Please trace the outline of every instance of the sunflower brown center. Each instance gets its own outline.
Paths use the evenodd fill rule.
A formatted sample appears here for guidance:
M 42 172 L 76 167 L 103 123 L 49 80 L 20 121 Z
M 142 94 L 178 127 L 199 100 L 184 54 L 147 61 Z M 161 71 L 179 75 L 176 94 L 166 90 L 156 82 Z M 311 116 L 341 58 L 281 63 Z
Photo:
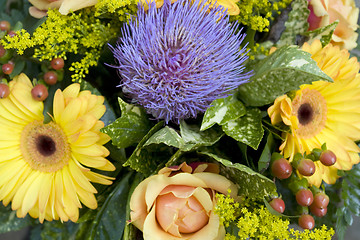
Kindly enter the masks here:
M 309 123 L 313 120 L 314 114 L 313 110 L 310 104 L 309 103 L 305 103 L 301 105 L 298 110 L 298 119 L 300 124 L 305 125 Z
M 48 124 L 44 124 L 38 121 L 34 121 L 34 122 L 27 125 L 24 129 L 21 134 L 21 142 L 20 146 L 22 154 L 25 160 L 33 169 L 38 170 L 44 172 L 54 172 L 61 169 L 67 164 L 70 157 L 70 149 L 66 136 L 60 127 L 56 124 L 52 122 Z
M 326 121 L 327 109 L 326 101 L 322 95 L 317 90 L 305 88 L 301 95 L 297 95 L 292 102 L 293 107 L 292 114 L 296 116 L 299 122 L 298 129 L 295 130 L 298 136 L 305 139 L 310 138 L 314 136 L 320 132 L 325 126 Z

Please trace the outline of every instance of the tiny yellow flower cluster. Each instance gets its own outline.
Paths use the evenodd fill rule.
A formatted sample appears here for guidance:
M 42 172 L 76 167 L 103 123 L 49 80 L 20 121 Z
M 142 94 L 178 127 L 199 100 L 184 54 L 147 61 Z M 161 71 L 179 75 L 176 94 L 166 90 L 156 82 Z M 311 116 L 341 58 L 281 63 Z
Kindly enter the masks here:
M 254 46 L 248 48 L 249 52 L 248 50 L 247 55 L 248 55 L 250 60 L 255 60 L 255 57 L 264 57 L 269 55 L 269 46 L 267 46 L 263 44 L 255 43 Z
M 292 0 L 282 0 L 278 1 L 266 0 L 240 0 L 237 4 L 239 7 L 240 11 L 239 15 L 231 16 L 229 21 L 237 21 L 242 24 L 248 26 L 250 29 L 261 32 L 268 32 L 270 23 L 269 19 L 273 19 L 272 13 L 275 12 L 278 14 L 280 13 L 279 10 L 285 8 Z
M 76 54 L 81 57 L 80 61 L 72 63 L 70 70 L 76 72 L 71 76 L 72 80 L 80 82 L 88 72 L 90 66 L 96 66 L 102 49 L 107 42 L 120 34 L 121 22 L 116 19 L 108 19 L 98 18 L 94 16 L 95 8 L 87 8 L 68 15 L 61 15 L 58 10 L 49 10 L 47 19 L 42 25 L 35 30 L 32 36 L 26 30 L 22 29 L 13 37 L 8 36 L 1 42 L 6 49 L 16 49 L 19 55 L 23 54 L 26 49 L 34 47 L 34 53 L 33 57 L 38 59 L 39 61 L 50 60 L 54 58 L 67 58 L 69 53 Z
M 232 223 L 236 225 L 239 230 L 236 237 L 233 233 L 227 233 L 224 240 L 253 239 L 267 240 L 276 239 L 295 239 L 314 240 L 319 239 L 330 240 L 335 233 L 332 228 L 328 229 L 324 224 L 321 228 L 317 228 L 313 230 L 306 230 L 300 231 L 289 228 L 290 221 L 279 216 L 272 214 L 264 205 L 246 200 L 241 204 L 235 202 L 229 195 L 227 196 L 220 194 L 216 194 L 217 200 L 217 204 L 215 208 L 215 213 L 219 215 L 221 223 L 227 228 Z
M 135 0 L 121 0 L 123 1 L 115 0 L 99 0 L 97 4 L 95 5 L 96 13 L 95 11 L 95 16 L 99 16 L 108 14 L 109 13 L 113 15 L 116 14 L 118 17 L 120 21 L 124 22 L 128 20 L 130 16 L 136 13 L 137 9 L 137 1 Z
M 239 209 L 240 204 L 230 197 L 230 195 L 226 196 L 222 194 L 216 194 L 217 201 L 217 205 L 215 207 L 215 212 L 220 216 L 220 220 L 221 224 L 224 224 L 224 226 L 228 227 L 230 222 L 232 222 L 236 220 L 236 216 L 239 214 L 235 212 Z

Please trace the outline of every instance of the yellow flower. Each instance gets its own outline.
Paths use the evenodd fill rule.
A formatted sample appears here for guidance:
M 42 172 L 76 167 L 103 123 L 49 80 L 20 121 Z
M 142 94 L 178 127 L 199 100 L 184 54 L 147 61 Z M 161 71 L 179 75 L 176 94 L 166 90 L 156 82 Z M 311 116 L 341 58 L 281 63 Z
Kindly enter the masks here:
M 330 24 L 337 20 L 340 20 L 332 36 L 332 43 L 346 49 L 350 50 L 356 47 L 356 42 L 358 35 L 356 31 L 358 27 L 357 22 L 359 15 L 359 8 L 356 8 L 355 1 L 353 0 L 310 0 L 309 3 L 310 15 L 308 19 L 309 25 L 309 30 L 313 30 Z
M 238 15 L 240 12 L 240 10 L 237 4 L 238 0 L 219 0 L 214 3 L 215 2 L 211 0 L 207 0 L 207 3 L 211 4 L 212 6 L 216 5 L 217 6 L 221 5 L 222 6 L 226 9 L 227 9 L 227 13 L 230 15 Z M 159 8 L 163 5 L 164 1 L 165 0 L 154 0 L 155 3 L 157 8 Z M 149 9 L 148 8 L 148 3 L 151 1 L 141 0 L 139 1 L 145 6 L 145 10 Z M 173 3 L 177 0 L 171 0 L 171 3 Z
M 183 239 L 192 240 L 220 240 L 225 238 L 225 231 L 224 227 L 220 222 L 219 216 L 213 212 L 216 203 L 215 194 L 218 192 L 226 194 L 230 188 L 232 197 L 237 197 L 237 189 L 235 185 L 223 176 L 218 174 L 219 168 L 214 164 L 202 164 L 191 167 L 184 163 L 177 167 L 164 168 L 157 174 L 146 179 L 138 185 L 134 191 L 130 201 L 131 217 L 131 223 L 142 231 L 145 240 L 179 240 Z
M 322 144 L 326 143 L 327 148 L 334 152 L 337 157 L 337 162 L 332 166 L 328 167 L 323 165 L 319 161 L 315 162 L 316 170 L 314 175 L 310 177 L 306 177 L 311 184 L 319 186 L 323 180 L 329 184 L 333 184 L 338 177 L 337 170 L 350 170 L 354 164 L 359 163 L 360 159 L 359 157 L 360 149 L 354 142 L 360 139 L 360 83 L 359 64 L 354 57 L 349 60 L 349 55 L 347 50 L 341 50 L 336 46 L 328 45 L 322 48 L 319 40 L 315 40 L 311 45 L 305 43 L 302 49 L 312 54 L 312 58 L 316 61 L 319 67 L 335 81 L 332 83 L 319 81 L 308 84 L 302 85 L 289 106 L 287 97 L 281 96 L 275 101 L 274 105 L 269 108 L 268 112 L 273 124 L 275 124 L 282 120 L 286 124 L 290 126 L 291 133 L 283 133 L 284 141 L 280 147 L 281 153 L 291 161 L 296 153 L 309 153 L 315 148 L 320 148 Z M 291 116 L 283 119 L 284 114 L 282 109 L 277 106 L 286 105 L 286 112 L 291 112 Z
M 32 98 L 31 91 L 33 87 L 28 77 L 24 74 L 20 74 L 9 83 L 11 93 L 8 97 L 0 100 L 0 198 L 5 206 L 12 202 L 12 209 L 17 211 L 17 217 L 24 217 L 28 213 L 35 218 L 39 218 L 40 223 L 44 220 L 78 221 L 79 210 L 82 206 L 81 203 L 92 209 L 96 208 L 97 204 L 94 194 L 96 190 L 89 181 L 104 184 L 111 184 L 111 178 L 91 171 L 89 167 L 107 171 L 112 171 L 116 168 L 105 158 L 110 152 L 102 145 L 109 141 L 110 137 L 99 131 L 105 124 L 98 119 L 105 113 L 104 98 L 92 94 L 88 91 L 80 91 L 80 84 L 72 84 L 63 91 L 57 90 L 54 97 L 52 121 L 45 124 L 43 113 L 44 106 L 43 102 L 37 101 Z
M 315 40 L 311 45 L 305 42 L 301 49 L 308 52 L 312 55 L 312 59 L 316 61 L 318 66 L 322 71 L 328 75 L 335 81 L 352 81 L 359 76 L 360 64 L 355 56 L 349 59 L 350 54 L 348 50 L 344 49 L 340 50 L 339 46 L 334 46 L 331 44 L 326 45 L 323 49 L 320 40 Z
M 31 15 L 36 18 L 41 18 L 47 15 L 47 10 L 50 9 L 59 9 L 59 12 L 64 15 L 68 14 L 72 11 L 76 11 L 80 9 L 88 7 L 93 6 L 97 3 L 97 0 L 29 0 L 29 1 L 33 6 L 32 5 L 29 9 L 30 16 Z

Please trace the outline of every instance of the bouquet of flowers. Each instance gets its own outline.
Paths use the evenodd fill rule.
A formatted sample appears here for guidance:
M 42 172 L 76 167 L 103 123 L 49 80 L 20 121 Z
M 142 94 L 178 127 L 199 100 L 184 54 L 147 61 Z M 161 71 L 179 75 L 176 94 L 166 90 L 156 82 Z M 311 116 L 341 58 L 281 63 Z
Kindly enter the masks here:
M 0 0 L 0 207 L 0 234 L 30 226 L 32 239 L 216 240 L 255 239 L 331 239 L 334 235 L 343 240 L 347 227 L 353 223 L 352 215 L 360 216 L 360 44 L 358 36 L 359 1 L 348 0 L 125 0 Z

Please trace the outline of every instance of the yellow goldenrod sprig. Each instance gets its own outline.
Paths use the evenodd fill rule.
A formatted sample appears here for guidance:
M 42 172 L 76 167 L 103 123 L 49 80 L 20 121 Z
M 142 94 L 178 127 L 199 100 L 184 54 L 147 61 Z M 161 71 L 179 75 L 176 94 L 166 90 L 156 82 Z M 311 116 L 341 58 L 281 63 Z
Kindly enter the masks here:
M 221 223 L 223 223 L 225 227 L 229 227 L 230 223 L 234 223 L 239 230 L 237 236 L 230 233 L 226 233 L 225 240 L 250 239 L 270 240 L 273 239 L 292 239 L 315 240 L 319 239 L 330 240 L 335 233 L 332 228 L 328 229 L 324 224 L 321 228 L 317 228 L 313 230 L 305 230 L 301 231 L 289 228 L 290 221 L 281 217 L 282 216 L 273 215 L 264 205 L 247 200 L 240 204 L 235 202 L 229 195 L 216 194 L 217 202 L 215 209 L 215 213 L 219 215 Z

